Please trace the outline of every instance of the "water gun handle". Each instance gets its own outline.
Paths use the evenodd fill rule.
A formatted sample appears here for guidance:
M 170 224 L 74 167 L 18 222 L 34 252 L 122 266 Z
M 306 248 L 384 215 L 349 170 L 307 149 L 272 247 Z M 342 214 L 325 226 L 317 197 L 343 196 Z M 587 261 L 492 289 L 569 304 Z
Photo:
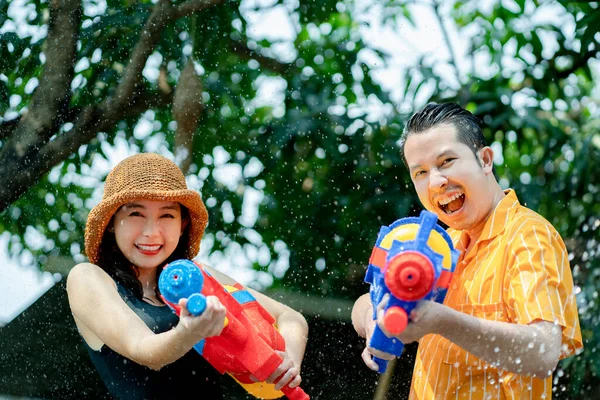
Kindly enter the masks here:
M 241 344 L 245 343 L 247 339 L 248 333 L 242 323 L 227 310 L 227 315 L 224 324 L 224 328 L 221 334 L 222 335 L 233 342 Z M 187 308 L 190 314 L 197 316 L 202 314 L 206 308 L 206 296 L 199 293 L 194 293 L 188 299 Z
M 381 373 L 385 372 L 387 368 L 389 361 L 389 360 L 384 359 L 374 356 L 373 355 L 373 360 L 378 366 L 378 372 Z
M 369 342 L 369 347 L 373 348 L 386 353 L 392 354 L 398 357 L 402 354 L 403 349 L 404 345 L 400 340 L 393 338 L 387 337 L 379 327 L 376 325 L 373 334 Z M 373 359 L 377 364 L 379 368 L 377 373 L 383 373 L 387 370 L 388 361 L 375 356 L 374 355 Z
M 291 388 L 287 385 L 282 388 L 282 391 L 286 396 L 289 400 L 308 400 L 311 398 L 299 387 Z

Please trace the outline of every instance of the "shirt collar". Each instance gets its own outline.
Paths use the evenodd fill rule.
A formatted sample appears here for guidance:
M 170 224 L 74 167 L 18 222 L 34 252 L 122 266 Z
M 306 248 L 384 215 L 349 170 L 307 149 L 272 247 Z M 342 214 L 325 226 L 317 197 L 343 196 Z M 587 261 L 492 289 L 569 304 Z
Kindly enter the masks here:
M 493 239 L 501 233 L 509 219 L 518 205 L 520 204 L 515 192 L 513 189 L 504 190 L 505 196 L 497 205 L 493 213 L 488 219 L 480 237 L 479 240 L 484 240 Z
M 504 198 L 499 201 L 491 215 L 487 220 L 483 230 L 477 241 L 480 242 L 493 239 L 501 233 L 510 217 L 513 215 L 516 208 L 520 203 L 514 190 L 512 189 L 508 189 L 504 191 L 505 195 Z M 458 243 L 456 245 L 457 249 L 464 253 L 469 240 L 467 233 L 463 230 L 460 235 Z

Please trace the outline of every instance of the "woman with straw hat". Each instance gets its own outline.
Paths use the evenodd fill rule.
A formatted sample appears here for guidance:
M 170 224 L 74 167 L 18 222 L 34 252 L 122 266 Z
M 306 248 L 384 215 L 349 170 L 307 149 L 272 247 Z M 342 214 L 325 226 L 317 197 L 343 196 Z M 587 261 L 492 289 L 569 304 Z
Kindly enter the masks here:
M 197 317 L 187 313 L 185 298 L 180 302 L 181 313 L 178 318 L 162 300 L 157 285 L 162 266 L 177 259 L 191 259 L 196 256 L 208 219 L 207 211 L 198 193 L 188 189 L 182 171 L 172 162 L 157 154 L 145 153 L 128 157 L 112 169 L 106 179 L 102 201 L 89 213 L 85 233 L 85 250 L 90 262 L 78 264 L 70 272 L 67 281 L 69 303 L 78 329 L 92 361 L 113 397 L 121 399 L 175 399 L 189 396 L 190 391 L 211 399 L 222 398 L 221 377 L 192 347 L 202 339 L 219 334 L 224 327 L 225 309 L 216 297 L 208 296 L 206 311 Z M 266 382 L 272 382 L 281 376 L 274 388 L 279 389 L 287 384 L 292 388 L 300 384 L 299 368 L 304 354 L 307 336 L 307 324 L 302 315 L 288 307 L 251 289 L 247 289 L 275 318 L 286 345 L 282 363 Z M 231 278 L 207 266 L 203 266 L 223 284 L 236 284 Z

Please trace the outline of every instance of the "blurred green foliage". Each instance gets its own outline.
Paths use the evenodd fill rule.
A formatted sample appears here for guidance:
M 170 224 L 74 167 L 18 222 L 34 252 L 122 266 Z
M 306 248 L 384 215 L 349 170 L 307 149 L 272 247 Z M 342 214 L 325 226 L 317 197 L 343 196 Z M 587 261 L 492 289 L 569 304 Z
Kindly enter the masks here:
M 563 362 L 555 377 L 556 398 L 583 397 L 593 394 L 600 370 L 600 341 L 598 289 L 600 282 L 600 148 L 598 79 L 591 66 L 598 66 L 600 7 L 594 2 L 493 1 L 484 6 L 475 1 L 439 3 L 392 0 L 356 3 L 331 1 L 278 1 L 267 4 L 227 1 L 166 26 L 152 57 L 166 72 L 166 82 L 173 88 L 187 59 L 192 56 L 202 73 L 204 111 L 193 142 L 193 165 L 188 174 L 192 185 L 201 191 L 211 213 L 207 236 L 211 254 L 239 251 L 253 268 L 273 278 L 262 286 L 283 287 L 312 294 L 353 299 L 365 292 L 364 269 L 380 226 L 421 209 L 399 155 L 397 141 L 407 116 L 428 101 L 456 101 L 478 115 L 486 124 L 485 135 L 499 155 L 496 172 L 503 186 L 515 188 L 522 202 L 539 212 L 557 227 L 571 251 L 586 351 Z M 67 256 L 82 261 L 84 223 L 88 210 L 98 198 L 101 177 L 91 166 L 100 158 L 108 158 L 116 143 L 127 143 L 131 151 L 173 152 L 175 133 L 169 106 L 118 123 L 113 130 L 101 133 L 49 174 L 32 180 L 30 190 L 0 215 L 0 232 L 10 232 L 9 251 L 43 268 L 51 256 Z M 85 1 L 70 106 L 80 108 L 104 100 L 116 87 L 153 5 L 152 1 Z M 10 3 L 0 1 L 0 128 L 8 127 L 12 118 L 25 112 L 43 68 L 44 28 L 48 21 L 48 2 L 23 0 L 25 20 L 17 29 L 15 12 L 9 12 Z M 418 27 L 415 15 L 427 11 L 433 25 L 435 14 L 468 50 L 457 60 L 451 47 L 445 59 L 422 53 L 413 64 L 396 72 L 401 84 L 393 91 L 376 78 L 377 70 L 391 61 L 390 55 L 365 39 L 362 31 L 369 26 L 362 13 L 378 14 L 382 26 L 400 31 L 403 26 Z M 254 34 L 256 21 L 273 11 L 286 17 L 294 35 L 282 39 Z M 243 218 L 251 192 L 260 198 L 256 219 Z M 142 85 L 157 92 L 159 82 L 149 74 Z M 150 134 L 140 134 L 141 120 L 151 123 Z M 70 128 L 67 120 L 56 134 Z M 229 181 L 217 177 L 230 174 Z

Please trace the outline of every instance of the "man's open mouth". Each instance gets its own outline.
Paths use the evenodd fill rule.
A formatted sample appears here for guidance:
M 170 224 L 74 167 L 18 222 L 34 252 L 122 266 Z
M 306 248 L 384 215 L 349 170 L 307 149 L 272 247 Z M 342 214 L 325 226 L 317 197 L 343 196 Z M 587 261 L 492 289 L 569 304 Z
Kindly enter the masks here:
M 439 202 L 438 203 L 439 207 L 447 214 L 452 214 L 461 209 L 465 201 L 465 197 L 464 193 L 461 193 L 445 199 Z

